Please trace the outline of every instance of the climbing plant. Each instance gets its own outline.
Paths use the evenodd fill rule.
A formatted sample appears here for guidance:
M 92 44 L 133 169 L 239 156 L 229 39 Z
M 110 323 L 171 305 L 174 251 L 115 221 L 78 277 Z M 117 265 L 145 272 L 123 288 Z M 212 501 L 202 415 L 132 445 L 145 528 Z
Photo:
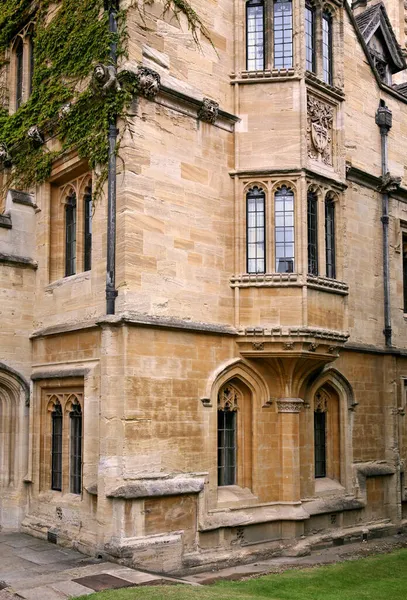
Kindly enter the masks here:
M 113 35 L 118 45 L 119 56 L 125 54 L 127 36 L 126 23 L 129 7 L 136 6 L 140 20 L 144 20 L 145 5 L 151 4 L 153 0 L 135 0 L 126 9 L 118 12 L 118 33 L 114 36 L 109 30 L 106 0 L 60 0 L 56 3 L 49 0 L 7 0 L 0 8 L 0 69 L 5 67 L 10 46 L 23 25 L 33 21 L 34 67 L 31 96 L 14 114 L 10 115 L 7 106 L 0 106 L 0 142 L 10 156 L 12 167 L 7 169 L 6 186 L 14 185 L 26 189 L 44 181 L 50 176 L 53 161 L 74 149 L 82 159 L 87 159 L 91 168 L 101 166 L 99 190 L 105 177 L 108 152 L 107 130 L 110 119 L 114 116 L 125 117 L 126 107 L 136 91 L 135 82 L 130 78 L 124 78 L 122 88 L 103 95 L 92 83 L 92 74 L 96 63 L 109 63 L 109 51 Z M 164 13 L 170 11 L 178 18 L 180 14 L 184 14 L 196 42 L 200 33 L 209 40 L 209 35 L 202 22 L 187 0 L 161 0 Z M 37 126 L 44 136 L 46 143 L 42 145 L 34 144 L 26 134 L 32 126 Z M 0 87 L 5 85 L 5 79 L 0 79 Z

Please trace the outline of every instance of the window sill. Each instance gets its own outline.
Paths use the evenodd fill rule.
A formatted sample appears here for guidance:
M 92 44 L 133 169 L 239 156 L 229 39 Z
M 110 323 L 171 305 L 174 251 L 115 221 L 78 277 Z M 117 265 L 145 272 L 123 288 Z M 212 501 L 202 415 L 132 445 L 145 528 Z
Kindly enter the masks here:
M 345 283 L 335 279 L 314 275 L 307 274 L 307 286 L 314 289 L 318 289 L 329 292 L 336 293 L 343 295 L 349 295 L 349 286 Z
M 82 272 L 73 275 L 61 278 L 52 282 L 45 287 L 45 292 L 51 291 L 65 284 L 65 283 L 74 282 L 76 283 L 82 281 L 89 280 L 91 276 L 91 270 Z
M 321 478 L 315 478 L 315 495 L 318 496 L 331 495 L 334 493 L 343 494 L 345 491 L 345 489 L 339 481 L 326 477 Z
M 243 70 L 237 73 L 232 73 L 230 76 L 232 84 L 239 83 L 266 83 L 274 80 L 301 79 L 296 73 L 294 68 L 285 68 L 283 69 L 270 69 L 253 71 Z
M 258 503 L 258 498 L 247 488 L 243 488 L 237 485 L 233 485 L 229 486 L 219 486 L 217 496 L 217 508 L 220 509 L 232 506 L 245 506 Z
M 308 274 L 304 276 L 297 273 L 260 273 L 256 274 L 244 273 L 230 277 L 230 287 L 235 288 L 262 287 L 301 287 L 305 285 L 310 288 L 332 293 L 336 293 L 342 295 L 349 295 L 349 286 L 345 283 L 338 280 L 325 277 Z M 407 318 L 407 314 L 404 316 Z
M 332 85 L 326 82 L 321 79 L 314 73 L 310 71 L 306 71 L 305 75 L 305 79 L 307 83 L 309 83 L 318 89 L 328 93 L 336 99 L 341 100 L 341 101 L 345 99 L 345 95 L 343 89 Z

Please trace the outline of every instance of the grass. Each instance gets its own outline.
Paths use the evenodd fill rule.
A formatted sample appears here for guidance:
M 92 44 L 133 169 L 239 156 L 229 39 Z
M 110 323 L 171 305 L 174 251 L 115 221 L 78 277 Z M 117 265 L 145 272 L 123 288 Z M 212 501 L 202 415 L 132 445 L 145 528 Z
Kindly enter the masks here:
M 84 597 L 88 600 L 230 600 L 253 600 L 257 599 L 272 600 L 407 600 L 407 548 L 393 553 L 326 566 L 298 571 L 287 571 L 281 574 L 275 574 L 239 582 L 220 582 L 210 586 L 194 587 L 184 585 L 130 588 L 118 590 L 110 590 Z

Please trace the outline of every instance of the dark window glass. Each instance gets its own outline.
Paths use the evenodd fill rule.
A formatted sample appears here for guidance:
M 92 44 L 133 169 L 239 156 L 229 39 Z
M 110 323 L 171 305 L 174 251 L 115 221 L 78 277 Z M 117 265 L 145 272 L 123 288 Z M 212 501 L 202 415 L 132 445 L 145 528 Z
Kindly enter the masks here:
M 260 70 L 264 70 L 265 41 L 264 32 L 264 2 L 261 0 L 251 0 L 246 3 L 246 67 L 248 71 Z
M 315 457 L 315 478 L 326 477 L 326 413 L 317 411 L 314 414 L 314 435 Z
M 332 85 L 333 80 L 332 61 L 332 19 L 330 14 L 323 12 L 322 23 L 323 36 L 322 45 L 323 71 L 323 80 L 327 83 Z
M 308 241 L 308 273 L 314 275 L 318 275 L 318 247 L 317 216 L 317 209 L 318 205 L 316 192 L 308 192 L 307 203 L 307 219 Z
M 292 2 L 289 0 L 276 0 L 274 3 L 274 16 L 273 20 L 274 34 L 274 68 L 291 68 L 293 63 L 293 46 L 292 35 L 293 31 L 292 20 Z
M 310 5 L 306 3 L 305 12 L 305 30 L 306 52 L 306 69 L 310 71 L 315 72 L 315 16 L 315 12 L 314 8 Z
M 22 103 L 23 93 L 23 42 L 20 37 L 16 46 L 15 52 L 16 60 L 16 110 L 20 107 Z
M 68 198 L 65 210 L 65 217 L 66 221 L 65 226 L 66 239 L 65 250 L 65 276 L 69 276 L 76 273 L 76 196 L 73 192 Z
M 402 238 L 403 248 L 403 281 L 404 309 L 404 313 L 407 313 L 407 234 L 403 234 Z
M 84 197 L 84 271 L 87 271 L 91 269 L 92 247 L 92 195 L 91 188 L 87 188 Z
M 265 273 L 265 193 L 256 186 L 247 193 L 247 267 L 248 273 Z
M 275 193 L 275 244 L 276 272 L 283 273 L 290 273 L 294 271 L 294 193 L 284 186 Z
M 51 463 L 52 461 L 51 470 L 51 489 L 61 491 L 62 489 L 62 409 L 61 405 L 58 401 L 53 408 L 52 415 L 52 451 Z
M 326 199 L 325 204 L 325 236 L 326 258 L 326 276 L 330 278 L 336 278 L 336 268 L 335 245 L 335 202 L 331 199 Z
M 234 410 L 229 410 L 225 408 L 224 410 L 218 410 L 218 486 L 234 485 L 236 482 L 236 456 L 237 412 Z
M 82 490 L 82 411 L 79 403 L 73 403 L 70 415 L 70 423 L 71 427 L 70 438 L 70 492 L 76 494 L 80 494 Z

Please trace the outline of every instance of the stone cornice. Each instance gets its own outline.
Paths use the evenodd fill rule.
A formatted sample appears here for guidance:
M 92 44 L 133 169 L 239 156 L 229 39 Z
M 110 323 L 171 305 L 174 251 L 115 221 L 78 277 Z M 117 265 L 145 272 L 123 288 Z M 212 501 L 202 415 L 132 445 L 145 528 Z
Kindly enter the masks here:
M 349 181 L 376 191 L 379 191 L 382 184 L 382 177 L 374 175 L 363 170 L 348 164 L 346 170 L 346 176 Z M 399 186 L 396 190 L 390 192 L 391 197 L 402 202 L 407 203 L 407 188 Z
M 280 398 L 276 400 L 277 408 L 278 413 L 300 413 L 304 405 L 304 401 L 300 398 Z
M 35 270 L 38 268 L 38 263 L 30 258 L 26 257 L 11 255 L 0 252 L 0 263 L 6 264 L 9 266 L 27 268 Z

